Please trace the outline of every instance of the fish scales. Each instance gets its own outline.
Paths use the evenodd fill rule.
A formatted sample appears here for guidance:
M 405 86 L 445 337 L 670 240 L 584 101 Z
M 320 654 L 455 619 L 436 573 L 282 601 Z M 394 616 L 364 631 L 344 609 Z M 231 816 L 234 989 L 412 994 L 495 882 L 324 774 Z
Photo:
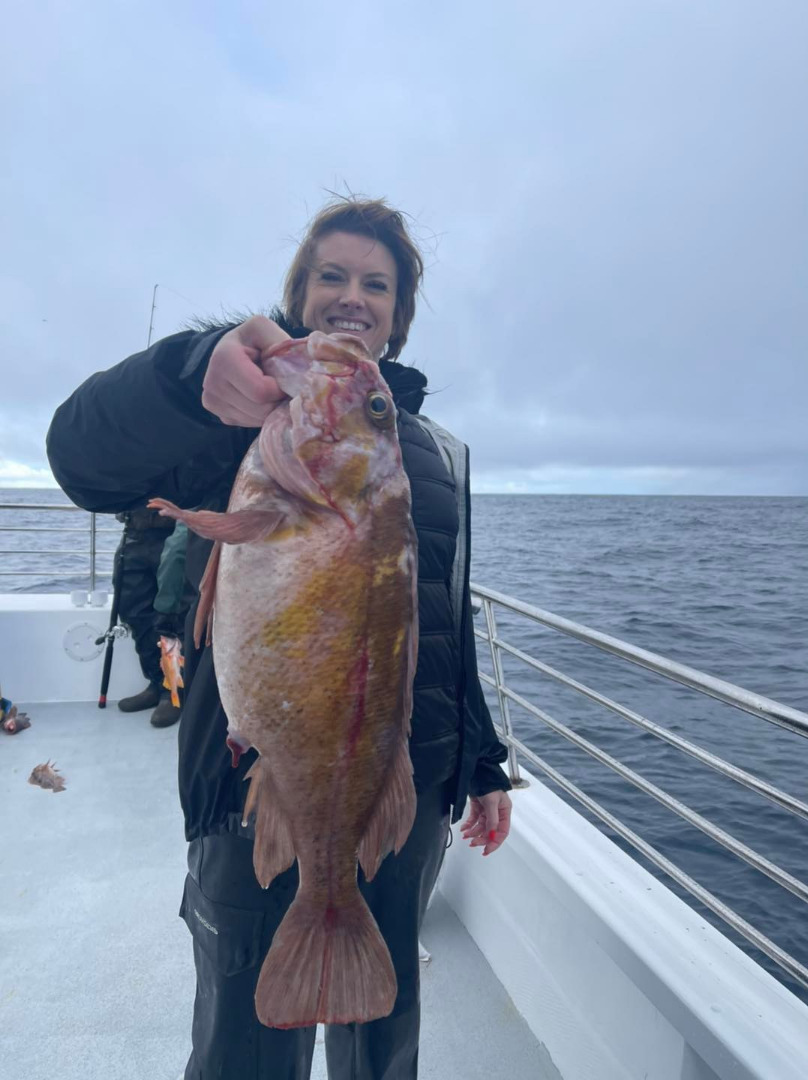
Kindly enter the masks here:
M 391 703 L 399 715 L 404 701 L 391 698 L 391 689 L 401 683 L 403 641 L 399 577 L 390 573 L 374 584 L 376 566 L 390 564 L 390 534 L 401 536 L 401 522 L 389 522 L 384 515 L 382 528 L 361 526 L 346 539 L 344 523 L 338 520 L 313 523 L 300 535 L 262 541 L 272 551 L 256 550 L 250 545 L 224 548 L 220 561 L 214 630 L 214 655 L 223 704 L 228 716 L 238 716 L 238 731 L 266 757 L 278 798 L 297 807 L 292 831 L 297 853 L 313 847 L 323 830 L 312 824 L 330 822 L 356 851 L 368 811 L 368 803 L 376 798 L 384 777 L 374 763 L 389 762 L 400 739 L 400 731 L 390 723 Z M 272 739 L 283 737 L 283 768 L 273 768 Z M 254 582 L 247 599 L 239 589 L 221 585 L 229 580 Z M 311 791 L 305 813 L 300 808 L 300 791 Z M 355 858 L 343 864 L 343 872 L 355 877 Z M 267 556 L 276 564 L 271 578 L 265 573 Z M 399 499 L 400 513 L 409 514 L 407 502 Z M 232 507 L 239 507 L 237 483 Z M 326 880 L 332 868 L 319 867 Z M 219 640 L 230 643 L 220 650 Z
M 214 661 L 234 759 L 250 745 L 261 755 L 251 770 L 245 815 L 256 815 L 255 867 L 263 886 L 297 858 L 301 878 L 297 896 L 276 934 L 259 979 L 255 1008 L 262 1023 L 279 1027 L 372 1020 L 392 1011 L 397 987 L 388 951 L 357 886 L 357 857 L 369 879 L 389 850 L 401 850 L 416 810 L 407 744 L 417 643 L 416 537 L 410 514 L 410 490 L 398 447 L 393 401 L 377 367 L 357 339 L 315 334 L 275 348 L 262 363 L 291 399 L 270 415 L 239 469 L 226 515 L 186 512 L 158 499 L 152 504 L 217 542 L 201 589 L 200 622 L 212 607 Z

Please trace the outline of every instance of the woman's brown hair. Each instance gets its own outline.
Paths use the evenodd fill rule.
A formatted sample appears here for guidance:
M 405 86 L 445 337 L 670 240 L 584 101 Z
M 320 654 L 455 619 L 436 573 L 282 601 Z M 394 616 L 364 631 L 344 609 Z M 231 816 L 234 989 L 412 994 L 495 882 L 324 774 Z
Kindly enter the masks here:
M 309 272 L 314 266 L 317 242 L 328 234 L 338 231 L 366 236 L 385 245 L 395 259 L 398 281 L 392 329 L 382 360 L 392 360 L 399 356 L 406 342 L 409 329 L 415 313 L 416 296 L 423 277 L 423 259 L 408 231 L 401 213 L 393 209 L 382 199 L 371 200 L 352 197 L 338 197 L 322 209 L 311 222 L 286 276 L 283 301 L 286 317 L 292 325 L 301 325 Z

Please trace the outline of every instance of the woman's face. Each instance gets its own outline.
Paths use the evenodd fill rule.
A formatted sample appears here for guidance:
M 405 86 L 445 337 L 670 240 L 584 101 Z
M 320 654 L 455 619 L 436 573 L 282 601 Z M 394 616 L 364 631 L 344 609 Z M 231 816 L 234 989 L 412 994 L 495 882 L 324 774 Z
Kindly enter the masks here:
M 369 237 L 343 232 L 332 232 L 321 238 L 317 243 L 313 268 L 309 271 L 302 320 L 307 328 L 327 333 L 344 332 L 357 336 L 365 343 L 374 359 L 378 361 L 389 339 L 392 329 L 397 287 L 397 268 L 392 254 L 384 244 Z

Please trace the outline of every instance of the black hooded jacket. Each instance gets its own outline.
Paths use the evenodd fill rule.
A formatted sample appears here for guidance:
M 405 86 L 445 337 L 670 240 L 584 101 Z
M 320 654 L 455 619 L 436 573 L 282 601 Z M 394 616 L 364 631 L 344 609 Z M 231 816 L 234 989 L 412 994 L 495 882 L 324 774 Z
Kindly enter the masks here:
M 232 325 L 176 333 L 104 372 L 93 375 L 56 411 L 47 438 L 48 455 L 56 479 L 73 502 L 95 512 L 114 513 L 139 507 L 156 495 L 184 506 L 224 511 L 239 465 L 258 430 L 224 425 L 201 405 L 202 383 L 214 345 Z M 399 410 L 399 440 L 412 494 L 412 512 L 419 543 L 419 642 L 410 746 L 416 786 L 420 791 L 437 783 L 450 782 L 455 821 L 461 815 L 467 795 L 511 788 L 501 765 L 507 750 L 497 739 L 479 683 L 469 597 L 467 559 L 461 629 L 458 634 L 449 587 L 459 525 L 455 484 L 431 435 L 416 418 L 425 396 L 426 378 L 415 369 L 384 360 L 380 366 Z M 220 702 L 210 647 L 194 649 L 191 632 L 196 602 L 189 610 L 186 636 L 186 693 L 179 733 L 179 787 L 189 840 L 228 828 L 240 817 L 247 786 L 242 781 L 256 754 L 250 750 L 234 770 L 225 743 L 227 722 Z M 190 533 L 186 561 L 187 586 L 196 594 L 212 543 Z M 305 336 L 307 330 L 293 329 L 293 336 Z

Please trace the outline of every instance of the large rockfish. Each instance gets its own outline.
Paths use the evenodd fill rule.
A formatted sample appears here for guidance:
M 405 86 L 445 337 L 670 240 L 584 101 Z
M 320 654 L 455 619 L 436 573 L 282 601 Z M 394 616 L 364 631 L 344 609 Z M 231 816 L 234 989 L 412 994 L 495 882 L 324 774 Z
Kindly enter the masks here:
M 269 351 L 261 366 L 290 398 L 270 413 L 239 469 L 226 514 L 185 512 L 159 498 L 150 504 L 216 542 L 201 586 L 196 630 L 197 640 L 210 615 L 215 669 L 235 761 L 249 745 L 261 755 L 250 770 L 245 819 L 255 813 L 254 867 L 264 888 L 298 858 L 300 886 L 264 961 L 255 996 L 257 1016 L 268 1027 L 371 1021 L 392 1012 L 397 990 L 390 954 L 357 885 L 357 858 L 369 880 L 390 851 L 398 852 L 409 835 L 416 808 L 408 741 L 417 646 L 417 541 L 410 513 L 410 490 L 398 445 L 395 405 L 377 366 L 359 339 L 313 333 L 308 339 L 285 342 Z

